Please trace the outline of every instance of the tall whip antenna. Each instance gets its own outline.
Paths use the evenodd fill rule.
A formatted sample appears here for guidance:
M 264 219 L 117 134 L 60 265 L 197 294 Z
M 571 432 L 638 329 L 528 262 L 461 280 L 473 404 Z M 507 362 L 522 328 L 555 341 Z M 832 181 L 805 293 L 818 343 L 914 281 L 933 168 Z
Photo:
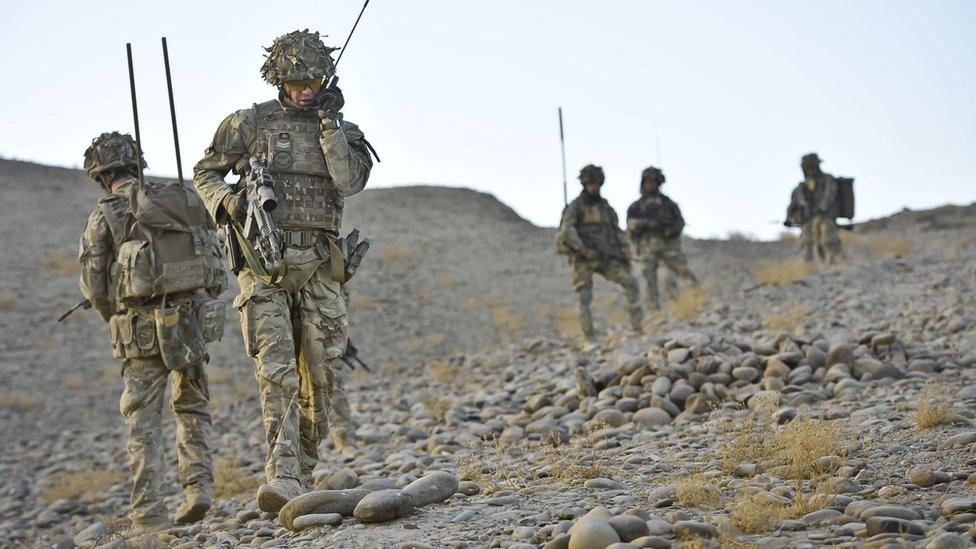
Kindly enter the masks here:
M 174 141 L 176 162 L 177 167 L 179 184 L 183 187 L 184 183 L 181 161 L 181 157 L 177 125 L 173 90 L 166 37 L 161 38 L 164 62 L 166 79 Z M 133 105 L 135 102 L 134 90 L 133 92 Z M 130 64 L 130 72 L 131 70 L 131 62 Z
M 143 171 L 143 154 L 141 144 L 140 128 L 139 123 L 136 94 L 132 56 L 131 43 L 126 43 L 126 49 L 132 106 L 137 152 L 138 176 L 141 185 L 145 183 Z
M 568 206 L 567 174 L 566 176 L 566 161 L 565 148 L 564 131 L 562 110 L 561 105 L 558 109 L 559 131 L 561 148 L 562 168 L 562 180 L 563 186 L 564 206 Z
M 347 37 L 334 64 L 336 68 L 344 53 L 348 44 L 360 21 L 370 0 L 366 0 L 363 5 L 350 32 Z M 327 87 L 332 86 L 332 81 L 337 77 L 334 73 L 330 79 Z

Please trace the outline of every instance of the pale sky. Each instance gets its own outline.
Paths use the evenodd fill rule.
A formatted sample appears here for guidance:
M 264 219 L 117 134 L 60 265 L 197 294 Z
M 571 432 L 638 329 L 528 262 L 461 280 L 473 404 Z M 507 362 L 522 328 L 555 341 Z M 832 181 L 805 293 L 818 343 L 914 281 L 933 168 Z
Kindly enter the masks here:
M 636 197 L 639 173 L 646 165 L 661 165 L 669 179 L 663 190 L 681 204 L 690 236 L 723 236 L 734 229 L 769 239 L 778 234 L 790 191 L 800 177 L 799 156 L 819 151 L 825 171 L 856 178 L 858 220 L 909 208 L 976 201 L 976 2 L 970 0 L 664 1 L 372 1 L 339 67 L 346 118 L 359 124 L 382 157 L 369 185 L 433 184 L 469 187 L 490 192 L 538 225 L 555 226 L 563 204 L 556 107 L 564 106 L 570 195 L 578 194 L 577 172 L 587 162 L 603 166 L 608 178 L 603 192 L 621 215 Z M 260 79 L 263 50 L 278 35 L 305 27 L 330 35 L 326 44 L 340 46 L 362 4 L 357 0 L 269 2 L 96 1 L 4 2 L 3 62 L 1 156 L 77 168 L 91 139 L 104 130 L 133 131 L 123 44 L 133 42 L 143 144 L 152 175 L 176 175 L 159 37 L 168 36 L 185 173 L 189 175 L 221 120 L 232 111 L 275 97 L 275 90 Z

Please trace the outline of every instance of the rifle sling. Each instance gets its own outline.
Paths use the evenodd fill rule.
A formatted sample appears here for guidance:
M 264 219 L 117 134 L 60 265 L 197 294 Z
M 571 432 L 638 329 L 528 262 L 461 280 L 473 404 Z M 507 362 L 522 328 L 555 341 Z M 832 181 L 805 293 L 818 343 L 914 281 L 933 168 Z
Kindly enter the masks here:
M 243 229 L 236 220 L 230 220 L 234 235 L 238 242 L 248 268 L 261 280 L 269 284 L 277 284 L 283 277 L 283 273 L 273 276 L 269 274 L 261 262 L 256 251 L 248 240 L 243 234 Z

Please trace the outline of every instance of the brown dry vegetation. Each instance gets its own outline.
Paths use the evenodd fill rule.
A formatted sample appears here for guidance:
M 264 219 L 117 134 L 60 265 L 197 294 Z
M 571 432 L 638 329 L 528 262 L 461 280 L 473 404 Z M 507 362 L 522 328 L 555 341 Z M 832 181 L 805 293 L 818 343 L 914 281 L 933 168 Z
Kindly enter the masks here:
M 37 395 L 21 393 L 7 393 L 5 394 L 0 394 L 0 408 L 6 408 L 21 411 L 27 411 L 36 408 L 40 403 L 40 399 Z
M 14 294 L 10 292 L 0 292 L 0 310 L 6 309 L 8 307 L 13 303 L 14 299 Z
M 215 496 L 219 498 L 226 498 L 254 492 L 260 484 L 259 476 L 252 474 L 240 466 L 240 459 L 236 456 L 220 457 L 215 461 L 213 470 L 215 486 Z
M 377 261 L 382 265 L 398 262 L 404 259 L 409 255 L 408 251 L 405 247 L 394 245 L 387 245 L 380 249 L 377 254 Z
M 937 426 L 951 423 L 954 413 L 954 409 L 951 398 L 947 398 L 948 388 L 929 379 L 922 387 L 917 396 L 916 426 L 920 429 L 926 429 Z
M 897 257 L 904 257 L 910 252 L 913 246 L 911 241 L 907 238 L 884 235 L 867 235 L 848 232 L 841 232 L 841 241 L 846 247 L 853 248 L 862 248 L 866 249 L 870 257 L 876 258 Z
M 61 276 L 74 276 L 78 271 L 79 266 L 77 258 L 73 254 L 63 251 L 61 252 L 50 252 L 41 258 L 40 265 L 51 269 Z
M 741 231 L 730 231 L 727 236 L 727 240 L 731 242 L 752 242 L 756 240 L 754 236 Z
M 787 230 L 785 230 L 780 232 L 778 236 L 777 241 L 781 243 L 794 245 L 798 245 L 800 240 L 798 236 L 794 233 Z
M 449 383 L 454 381 L 460 372 L 460 365 L 454 362 L 442 360 L 439 360 L 432 363 L 428 364 L 427 369 L 431 377 L 436 380 L 445 383 Z
M 113 469 L 97 468 L 83 471 L 68 472 L 58 475 L 42 495 L 42 499 L 50 503 L 59 500 L 76 499 L 86 496 L 91 496 L 96 500 L 101 499 L 98 494 L 108 490 L 122 478 L 121 472 Z
M 756 281 L 761 284 L 768 284 L 781 285 L 790 283 L 805 278 L 814 272 L 814 264 L 806 262 L 801 258 L 795 258 L 783 261 L 762 264 L 755 272 Z
M 715 484 L 713 479 L 709 479 L 699 474 L 694 474 L 680 480 L 676 483 L 675 500 L 683 507 L 696 507 L 709 506 L 715 504 L 719 498 L 719 491 Z
M 798 303 L 794 302 L 783 312 L 770 314 L 763 317 L 763 324 L 768 329 L 780 332 L 786 332 L 795 336 L 801 336 L 804 330 L 806 319 L 810 316 L 810 311 Z
M 678 297 L 669 301 L 667 306 L 670 314 L 683 320 L 689 321 L 694 319 L 704 307 L 709 297 L 708 290 L 701 285 L 697 286 L 685 285 L 685 286 Z

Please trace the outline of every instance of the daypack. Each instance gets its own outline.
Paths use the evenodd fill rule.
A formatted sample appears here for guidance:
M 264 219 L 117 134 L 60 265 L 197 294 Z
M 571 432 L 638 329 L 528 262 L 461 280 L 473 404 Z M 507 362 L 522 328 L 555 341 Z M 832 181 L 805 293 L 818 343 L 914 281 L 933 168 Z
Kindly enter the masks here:
M 215 290 L 214 295 L 221 292 L 226 285 L 226 275 L 223 264 L 222 250 L 217 238 L 214 224 L 202 201 L 195 191 L 177 183 L 158 183 L 146 182 L 133 184 L 129 190 L 127 219 L 121 220 L 109 211 L 103 211 L 117 242 L 121 240 L 116 253 L 116 272 L 114 278 L 117 299 L 123 303 L 137 306 L 149 299 L 200 289 Z M 109 209 L 109 205 L 103 202 L 102 207 Z
M 840 217 L 849 219 L 853 219 L 855 211 L 854 189 L 853 191 L 854 178 L 836 178 L 838 189 L 838 193 L 840 205 Z

